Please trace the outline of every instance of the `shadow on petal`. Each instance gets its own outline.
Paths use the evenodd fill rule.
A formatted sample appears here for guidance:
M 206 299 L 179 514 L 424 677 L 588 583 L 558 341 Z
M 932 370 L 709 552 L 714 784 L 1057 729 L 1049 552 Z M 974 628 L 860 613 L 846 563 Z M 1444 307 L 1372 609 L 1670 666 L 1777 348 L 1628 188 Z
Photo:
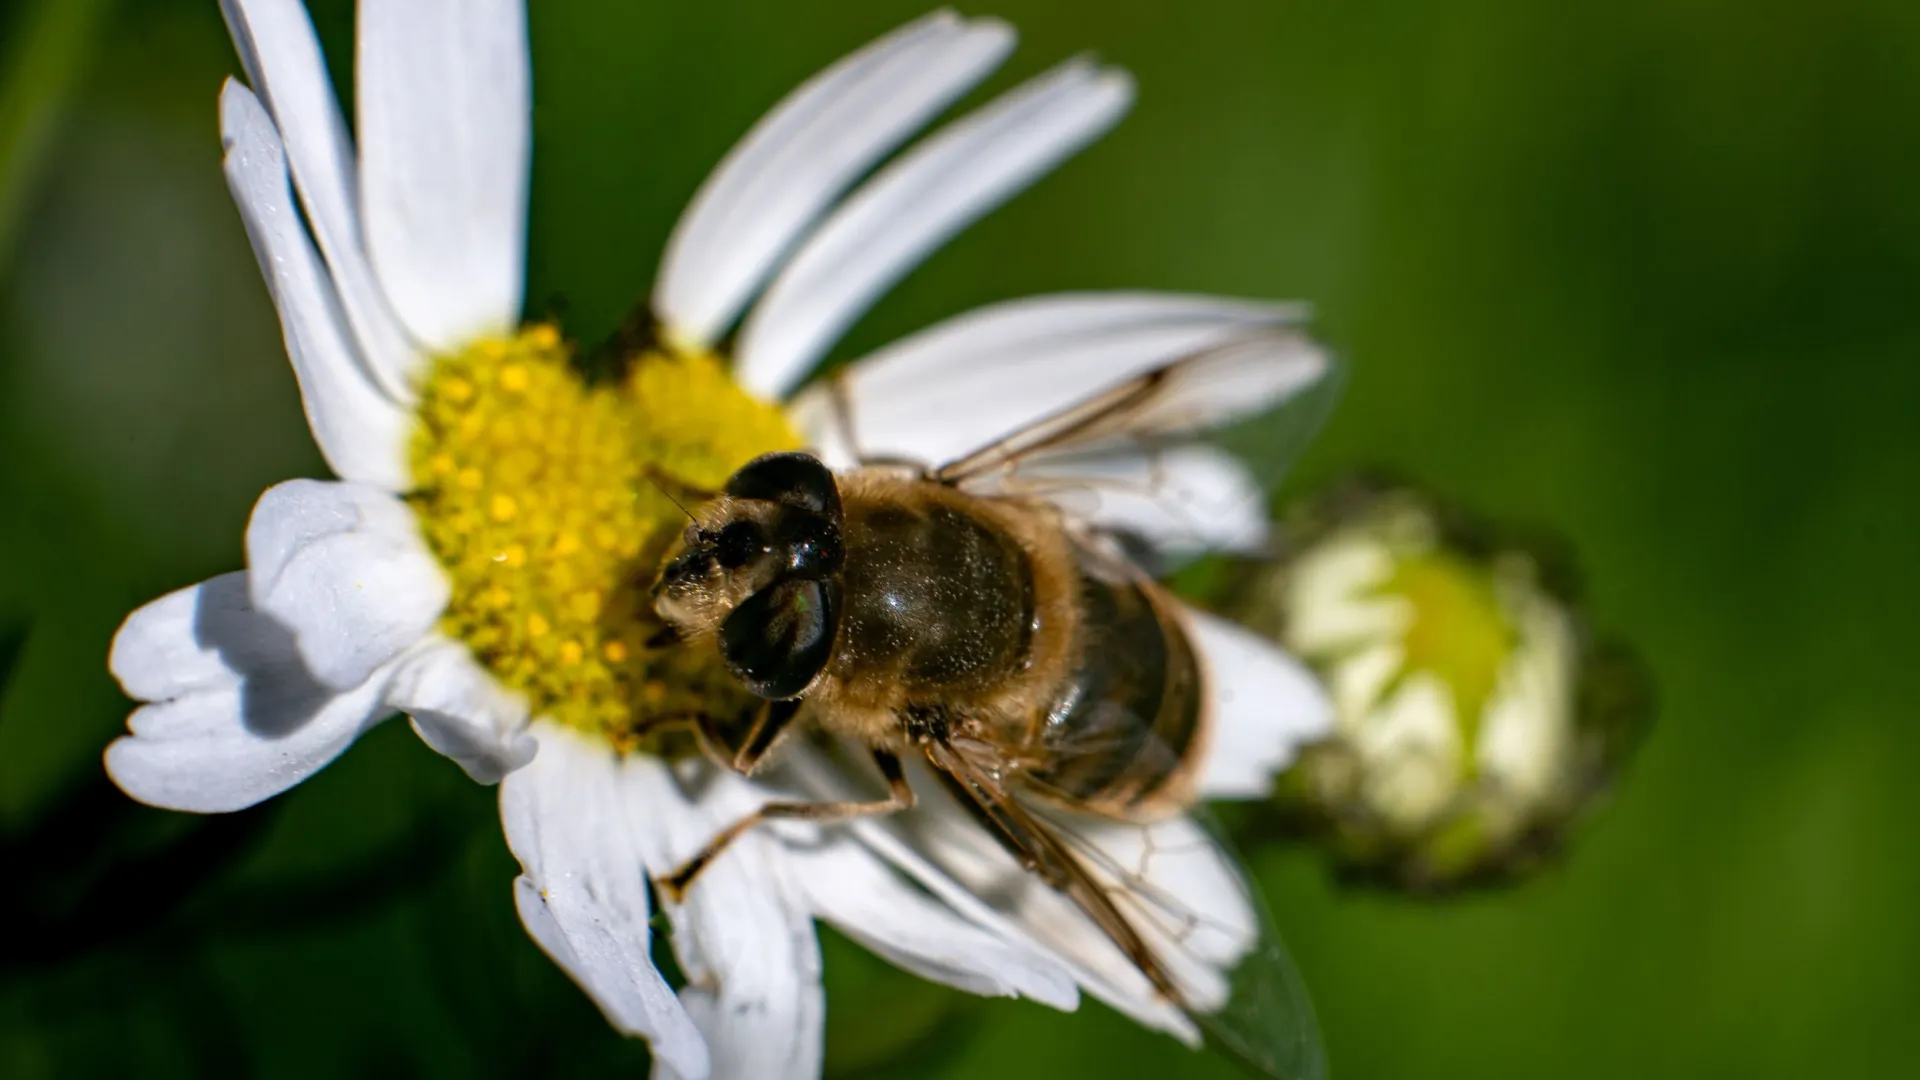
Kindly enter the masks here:
M 264 740 L 290 737 L 311 722 L 339 693 L 321 684 L 300 658 L 293 632 L 269 616 L 252 609 L 245 574 L 230 574 L 212 579 L 199 589 L 191 630 L 198 647 L 215 655 L 230 673 L 239 691 L 240 719 L 248 733 Z

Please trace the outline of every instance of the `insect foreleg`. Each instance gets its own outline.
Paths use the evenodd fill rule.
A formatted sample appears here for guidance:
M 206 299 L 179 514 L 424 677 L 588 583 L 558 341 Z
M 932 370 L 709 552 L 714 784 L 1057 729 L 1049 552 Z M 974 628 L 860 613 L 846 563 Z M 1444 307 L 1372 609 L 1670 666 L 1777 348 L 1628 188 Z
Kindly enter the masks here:
M 769 701 L 761 708 L 741 745 L 731 752 L 727 765 L 735 771 L 748 775 L 754 772 L 790 726 L 802 705 L 799 699 Z
M 662 714 L 647 718 L 630 733 L 637 738 L 672 728 L 691 731 L 703 755 L 718 767 L 746 774 L 753 772 L 789 726 L 800 708 L 799 700 L 762 702 L 744 739 L 738 746 L 734 745 L 735 732 L 730 736 L 717 717 L 703 711 Z
M 660 714 L 652 716 L 634 727 L 628 734 L 635 740 L 671 729 L 678 729 L 692 733 L 703 756 L 717 767 L 732 769 L 736 751 L 729 743 L 718 719 L 711 714 L 703 711 Z

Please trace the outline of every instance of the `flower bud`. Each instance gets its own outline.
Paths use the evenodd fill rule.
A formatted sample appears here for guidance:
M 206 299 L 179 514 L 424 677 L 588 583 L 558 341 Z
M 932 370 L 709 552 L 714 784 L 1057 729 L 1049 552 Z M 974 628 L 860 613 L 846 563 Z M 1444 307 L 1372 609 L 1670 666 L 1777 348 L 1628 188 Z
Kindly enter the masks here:
M 1273 803 L 1288 831 L 1325 845 L 1346 874 L 1421 893 L 1522 876 L 1558 847 L 1569 826 L 1594 806 L 1652 714 L 1650 687 L 1635 658 L 1620 645 L 1595 640 L 1575 600 L 1567 561 L 1549 546 L 1506 538 L 1408 487 L 1371 482 L 1345 485 L 1288 516 L 1281 558 L 1251 573 L 1233 614 L 1302 658 L 1323 678 L 1336 707 L 1335 733 L 1304 752 L 1280 782 Z

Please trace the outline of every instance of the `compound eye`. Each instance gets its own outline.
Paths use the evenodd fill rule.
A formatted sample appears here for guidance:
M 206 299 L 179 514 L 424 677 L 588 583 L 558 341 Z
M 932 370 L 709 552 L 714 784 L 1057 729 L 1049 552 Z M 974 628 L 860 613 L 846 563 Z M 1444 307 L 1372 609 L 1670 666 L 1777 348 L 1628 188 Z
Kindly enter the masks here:
M 722 567 L 730 570 L 742 568 L 766 550 L 764 538 L 758 526 L 748 521 L 735 521 L 723 527 L 714 541 L 715 556 Z
M 735 497 L 771 501 L 814 513 L 823 514 L 836 523 L 840 521 L 842 510 L 836 482 L 832 472 L 818 459 L 802 452 L 776 452 L 759 457 L 741 467 L 727 482 L 726 493 Z
M 719 635 L 720 652 L 730 671 L 747 690 L 763 698 L 781 700 L 800 695 L 830 660 L 838 628 L 839 587 L 833 582 L 789 580 L 750 595 L 722 623 Z

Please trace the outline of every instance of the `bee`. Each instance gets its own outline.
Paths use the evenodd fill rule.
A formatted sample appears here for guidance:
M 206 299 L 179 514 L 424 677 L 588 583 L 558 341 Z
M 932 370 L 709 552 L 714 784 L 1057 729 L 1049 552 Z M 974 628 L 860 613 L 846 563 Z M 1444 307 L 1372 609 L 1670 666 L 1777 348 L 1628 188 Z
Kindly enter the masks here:
M 935 778 L 939 798 L 955 803 L 1058 903 L 1064 901 L 1096 930 L 1096 953 L 1117 954 L 1155 997 L 1206 1028 L 1226 1048 L 1276 1076 L 1317 1076 L 1323 1067 L 1310 1007 L 1271 930 L 1249 925 L 1234 948 L 1207 946 L 1204 919 L 1176 896 L 1159 895 L 1125 864 L 1163 851 L 1207 860 L 1194 873 L 1226 881 L 1255 923 L 1258 903 L 1229 856 L 1185 818 L 1197 802 L 1196 773 L 1214 735 L 1208 672 L 1183 609 L 1131 556 L 1120 533 L 1074 515 L 1057 491 L 1115 456 L 1178 450 L 1207 430 L 1268 413 L 1309 386 L 1330 384 L 1330 360 L 1295 330 L 1268 326 L 1147 371 L 942 465 L 872 461 L 837 473 L 808 452 L 780 452 L 751 460 L 698 506 L 652 590 L 665 641 L 715 650 L 732 676 L 763 703 L 741 733 L 695 717 L 709 754 L 743 775 L 757 771 L 796 730 L 821 733 L 870 757 L 887 787 L 884 798 L 769 803 L 726 829 L 657 886 L 676 901 L 731 841 L 768 818 L 847 821 L 897 814 L 921 802 L 908 765 Z M 1245 953 L 1227 986 L 1222 956 Z

